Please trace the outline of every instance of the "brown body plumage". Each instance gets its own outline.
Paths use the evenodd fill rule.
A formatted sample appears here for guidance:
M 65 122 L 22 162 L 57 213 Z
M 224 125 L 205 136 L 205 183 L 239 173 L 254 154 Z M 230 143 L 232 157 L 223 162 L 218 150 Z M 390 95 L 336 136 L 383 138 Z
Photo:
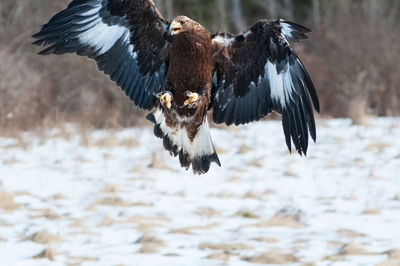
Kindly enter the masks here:
M 194 172 L 200 174 L 208 171 L 212 162 L 221 165 L 210 136 L 207 118 L 207 112 L 212 109 L 214 122 L 239 125 L 259 120 L 273 111 L 281 114 L 287 146 L 291 149 L 292 141 L 299 154 L 306 154 L 309 135 L 315 140 L 316 134 L 312 105 L 319 112 L 319 103 L 315 88 L 303 64 L 289 45 L 289 41 L 295 42 L 306 38 L 307 28 L 294 23 L 281 20 L 272 21 L 260 20 L 248 30 L 236 36 L 224 33 L 211 35 L 202 25 L 184 16 L 180 16 L 168 22 L 163 19 L 152 0 L 73 0 L 67 8 L 54 16 L 33 38 L 39 39 L 33 44 L 48 46 L 40 54 L 52 54 L 75 53 L 86 56 L 96 61 L 99 67 L 115 81 L 137 106 L 152 111 L 147 117 L 154 125 L 154 134 L 163 140 L 164 147 L 174 156 L 178 156 L 182 167 L 188 168 L 192 166 Z
M 176 122 L 176 115 L 180 116 L 184 119 L 188 118 L 184 124 L 188 130 L 190 139 L 193 140 L 199 127 L 203 121 L 210 103 L 213 69 L 214 71 L 211 35 L 204 27 L 185 17 L 178 17 L 176 20 L 185 22 L 182 32 L 175 36 L 170 47 L 170 54 L 175 55 L 170 57 L 169 70 L 166 78 L 167 80 L 166 90 L 171 91 L 174 99 L 172 106 L 173 112 L 165 112 L 167 117 L 172 117 L 166 121 Z M 185 93 L 187 90 L 199 94 L 199 101 L 194 108 L 185 107 L 181 108 L 186 100 Z

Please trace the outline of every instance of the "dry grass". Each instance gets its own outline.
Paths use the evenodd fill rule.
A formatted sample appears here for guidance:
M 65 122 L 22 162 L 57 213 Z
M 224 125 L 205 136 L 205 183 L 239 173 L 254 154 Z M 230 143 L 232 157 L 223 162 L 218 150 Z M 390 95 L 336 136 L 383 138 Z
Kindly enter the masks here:
M 294 216 L 277 216 L 265 221 L 263 221 L 249 225 L 247 226 L 256 227 L 287 227 L 296 228 L 301 227 L 304 225 Z
M 35 259 L 47 259 L 51 261 L 54 261 L 57 254 L 57 253 L 53 248 L 49 246 L 40 253 L 39 254 L 34 256 Z
M 338 261 L 346 260 L 347 255 L 348 256 L 361 255 L 377 255 L 378 253 L 371 252 L 366 250 L 362 245 L 355 243 L 349 243 L 342 245 L 337 253 L 329 256 L 324 257 L 325 260 Z
M 358 244 L 354 243 L 350 243 L 343 246 L 337 254 L 338 255 L 346 255 L 344 256 L 353 255 L 374 255 L 377 253 L 373 253 L 368 251 L 362 246 Z
M 138 215 L 127 217 L 122 216 L 117 220 L 107 215 L 105 215 L 102 221 L 98 226 L 102 226 L 107 227 L 120 224 L 132 224 L 136 229 L 138 231 L 145 234 L 154 233 L 156 228 L 160 227 L 162 223 L 170 221 L 166 216 L 162 215 L 155 216 L 153 217 Z M 75 226 L 79 228 L 85 228 L 85 226 L 81 220 L 73 222 L 75 224 L 70 226 Z
M 86 164 L 87 163 L 91 163 L 91 161 L 82 156 L 78 156 L 74 158 L 74 161 L 80 163 Z
M 252 219 L 256 219 L 260 218 L 259 214 L 256 213 L 256 212 L 249 210 L 245 209 L 241 209 L 237 211 L 233 216 L 235 217 L 239 216 L 240 217 Z
M 195 212 L 195 214 L 199 216 L 212 217 L 221 215 L 222 212 L 213 208 L 209 207 L 199 207 Z
M 59 194 L 55 194 L 45 199 L 47 201 L 58 201 L 68 199 L 65 195 Z
M 198 230 L 206 230 L 214 228 L 221 224 L 218 223 L 210 223 L 212 224 L 205 225 L 191 226 L 176 228 L 170 230 L 169 233 L 172 234 L 186 234 L 188 235 L 195 234 L 191 231 Z
M 81 262 L 91 262 L 95 262 L 99 261 L 99 258 L 95 257 L 81 256 L 69 256 L 68 258 L 72 260 L 81 261 L 76 265 L 81 265 Z
M 254 248 L 253 247 L 246 244 L 240 243 L 216 243 L 204 242 L 199 245 L 199 249 L 204 250 L 206 249 L 217 250 L 233 251 L 237 250 L 251 250 Z
M 243 257 L 242 259 L 253 263 L 264 264 L 284 264 L 295 263 L 299 261 L 297 257 L 292 254 L 283 253 L 282 251 L 276 250 L 270 250 L 266 252 L 261 254 L 255 255 L 257 256 Z
M 168 257 L 177 257 L 182 256 L 176 253 L 165 253 L 167 254 L 163 254 L 163 256 Z
M 285 177 L 294 178 L 298 178 L 298 175 L 295 173 L 289 170 L 285 170 L 283 174 Z
M 257 238 L 253 238 L 250 240 L 259 241 L 257 242 L 273 243 L 279 242 L 280 241 L 276 238 L 272 237 L 255 237 Z
M 244 199 L 250 199 L 263 200 L 264 198 L 264 193 L 258 192 L 251 190 L 249 191 L 248 191 L 241 197 Z
M 229 153 L 229 150 L 224 149 L 219 147 L 215 147 L 217 154 L 225 154 Z
M 77 218 L 73 219 L 72 220 L 70 224 L 70 227 L 84 228 L 86 227 L 86 223 L 81 219 L 75 219 Z
M 118 185 L 108 184 L 100 191 L 103 193 L 109 193 L 113 194 L 123 192 L 124 190 Z
M 153 205 L 153 203 L 140 202 L 133 202 L 127 201 L 119 197 L 115 196 L 116 197 L 107 197 L 100 199 L 96 201 L 96 204 L 103 205 L 115 206 L 124 207 L 152 207 Z
M 120 146 L 132 149 L 137 148 L 140 146 L 140 142 L 136 139 L 132 138 L 129 138 L 125 139 L 121 139 L 118 144 Z
M 376 265 L 379 266 L 396 266 L 400 265 L 400 249 L 393 249 L 386 252 L 384 253 L 388 256 L 387 259 L 386 259 L 378 264 Z
M 209 197 L 224 198 L 235 198 L 238 196 L 230 192 L 222 191 L 220 192 L 219 192 L 216 194 L 210 194 Z
M 107 215 L 105 215 L 102 221 L 98 226 L 103 227 L 108 227 L 113 225 L 117 223 L 118 223 L 118 222 L 109 216 Z
M 239 149 L 238 153 L 241 154 L 245 154 L 250 152 L 254 150 L 252 147 L 245 144 L 243 144 Z
M 62 238 L 56 235 L 54 235 L 46 230 L 42 230 L 33 234 L 26 238 L 26 240 L 29 240 L 39 244 L 48 244 L 62 241 Z
M 223 252 L 219 252 L 213 253 L 207 256 L 208 259 L 219 260 L 226 262 L 229 260 L 229 259 L 233 254 L 229 252 L 225 251 Z
M 18 208 L 20 206 L 14 200 L 14 196 L 12 193 L 2 190 L 0 190 L 0 209 L 2 209 L 7 212 L 12 211 Z
M 365 234 L 354 231 L 355 230 L 345 229 L 344 228 L 342 229 L 337 230 L 337 233 L 341 235 L 341 236 L 350 237 L 363 237 L 367 236 Z
M 377 215 L 381 213 L 381 210 L 377 208 L 371 208 L 369 209 L 365 209 L 363 212 L 363 214 L 370 215 Z
M 252 160 L 247 163 L 248 166 L 252 166 L 260 168 L 264 166 L 263 163 L 262 163 L 265 158 L 259 158 Z
M 155 218 L 154 219 L 150 219 L 150 217 L 144 220 L 138 219 L 134 217 L 131 217 L 127 219 L 123 220 L 117 220 L 107 215 L 105 215 L 102 221 L 98 226 L 103 227 L 108 227 L 119 224 L 128 224 L 133 223 L 137 231 L 144 233 L 152 233 L 156 230 L 154 229 L 162 226 L 156 221 L 160 221 Z
M 44 208 L 42 209 L 31 209 L 31 211 L 36 214 L 33 214 L 29 215 L 29 218 L 35 219 L 36 218 L 43 218 L 41 217 L 51 220 L 59 220 L 61 217 L 53 210 L 49 208 Z
M 112 148 L 117 146 L 119 141 L 116 135 L 114 134 L 112 134 L 105 137 L 101 138 L 100 138 L 94 141 L 93 145 L 89 145 L 91 146 L 95 146 L 103 148 Z
M 382 153 L 385 149 L 391 147 L 392 145 L 392 144 L 384 142 L 374 142 L 376 143 L 372 143 L 365 147 L 363 150 L 367 152 L 374 150 L 377 150 L 378 153 Z
M 13 157 L 3 160 L 3 163 L 6 165 L 11 165 L 23 163 L 23 162 L 16 158 L 16 157 Z
M 18 134 L 14 135 L 13 133 L 12 137 L 14 138 L 15 142 L 12 144 L 6 146 L 5 149 L 21 149 L 25 151 L 27 151 L 31 150 L 32 144 L 32 142 L 23 137 L 21 134 Z
M 377 266 L 396 266 L 400 265 L 400 259 L 385 259 L 385 260 L 377 264 Z
M 318 265 L 314 262 L 304 262 L 299 265 L 301 266 L 316 266 Z
M 4 220 L 0 219 L 0 226 L 5 227 L 10 227 L 13 225 Z
M 344 244 L 346 244 L 341 241 L 336 240 L 332 240 L 327 242 L 328 244 L 336 249 L 338 249 L 344 245 Z
M 284 210 L 280 211 L 276 214 L 276 215 L 269 219 L 252 224 L 248 225 L 250 227 L 277 227 L 275 226 L 284 227 L 297 228 L 305 226 L 304 225 L 304 224 L 301 220 L 299 211 L 298 213 L 293 213 L 287 212 Z
M 161 224 L 153 222 L 147 222 L 145 223 L 138 223 L 135 227 L 138 232 L 146 234 L 151 234 L 155 233 L 157 228 L 161 227 Z
M 384 253 L 387 254 L 389 258 L 394 259 L 400 259 L 400 248 L 397 248 L 390 250 Z
M 149 216 L 137 215 L 131 216 L 127 218 L 126 222 L 133 223 L 139 223 L 143 222 L 144 223 L 157 221 L 168 222 L 171 220 L 166 216 L 162 214 L 158 214 L 157 216 L 152 216 L 154 217 Z
M 139 249 L 138 253 L 153 253 L 158 252 L 158 251 L 160 248 L 165 246 L 165 242 L 163 240 L 159 239 L 153 235 L 144 235 L 135 242 L 136 244 L 140 244 L 143 246 Z

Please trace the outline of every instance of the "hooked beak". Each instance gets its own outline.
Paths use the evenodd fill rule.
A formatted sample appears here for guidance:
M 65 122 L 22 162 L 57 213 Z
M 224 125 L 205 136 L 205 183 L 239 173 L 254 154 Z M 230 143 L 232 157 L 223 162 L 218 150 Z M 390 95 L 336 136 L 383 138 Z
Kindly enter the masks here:
M 176 21 L 172 21 L 171 25 L 170 26 L 170 33 L 171 35 L 175 35 L 176 34 L 182 30 L 182 26 L 178 23 Z

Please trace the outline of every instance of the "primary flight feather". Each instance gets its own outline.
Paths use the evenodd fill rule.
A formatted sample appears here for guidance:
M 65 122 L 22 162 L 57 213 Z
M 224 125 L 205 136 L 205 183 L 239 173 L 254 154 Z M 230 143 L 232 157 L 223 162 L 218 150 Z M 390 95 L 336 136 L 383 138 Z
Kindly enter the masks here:
M 227 33 L 211 35 L 205 27 L 185 16 L 178 16 L 170 22 L 164 20 L 152 0 L 73 0 L 66 9 L 58 13 L 33 37 L 37 39 L 34 44 L 47 47 L 39 54 L 55 54 L 74 53 L 91 58 L 96 61 L 100 70 L 109 75 L 136 105 L 151 112 L 147 117 L 154 125 L 154 132 L 156 136 L 163 139 L 164 146 L 173 156 L 179 156 L 181 167 L 192 168 L 196 174 L 207 173 L 212 162 L 221 165 L 208 130 L 207 112 L 212 109 L 214 122 L 239 125 L 259 120 L 273 111 L 282 115 L 283 128 L 289 150 L 293 141 L 296 150 L 302 155 L 307 153 L 309 133 L 315 142 L 316 136 L 315 124 L 312 106 L 319 112 L 319 102 L 314 85 L 302 62 L 291 48 L 288 41 L 296 42 L 306 37 L 310 30 L 298 24 L 281 20 L 261 20 L 242 34 L 235 36 Z

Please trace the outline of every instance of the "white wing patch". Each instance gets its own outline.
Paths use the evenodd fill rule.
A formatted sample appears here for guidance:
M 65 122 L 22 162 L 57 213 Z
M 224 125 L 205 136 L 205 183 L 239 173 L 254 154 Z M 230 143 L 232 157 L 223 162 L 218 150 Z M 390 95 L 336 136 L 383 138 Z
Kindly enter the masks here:
M 306 33 L 310 31 L 311 30 L 306 29 L 301 27 L 303 26 L 297 25 L 298 28 L 283 20 L 280 20 L 281 32 L 285 39 L 288 38 L 296 39 L 296 34 L 294 33 Z M 302 39 L 306 38 L 305 34 L 304 37 L 299 38 Z
M 119 25 L 115 25 L 111 26 L 104 23 L 103 22 L 101 17 L 99 17 L 98 12 L 101 8 L 101 4 L 99 6 L 86 12 L 81 14 L 83 16 L 91 16 L 95 14 L 96 18 L 90 17 L 79 22 L 78 24 L 83 24 L 91 20 L 94 20 L 79 30 L 83 31 L 86 27 L 89 29 L 81 33 L 78 37 L 81 43 L 92 46 L 98 51 L 98 55 L 104 54 L 110 49 L 111 49 L 118 40 L 125 35 L 129 36 L 129 30 L 124 27 Z
M 294 37 L 292 33 L 292 31 L 293 31 L 291 26 L 290 25 L 290 24 L 285 23 L 281 21 L 280 26 L 281 24 L 281 31 L 283 35 L 290 38 Z
M 86 31 L 79 35 L 79 38 L 82 43 L 95 47 L 98 51 L 98 55 L 103 54 L 113 47 L 116 42 L 124 35 L 129 33 L 127 29 L 121 26 L 116 25 L 110 26 L 101 22 L 101 19 L 95 21 L 98 23 L 91 29 Z
M 270 85 L 271 97 L 272 100 L 279 103 L 284 109 L 288 101 L 288 100 L 292 98 L 293 88 L 294 86 L 292 78 L 289 71 L 289 65 L 287 66 L 287 70 L 278 74 L 276 66 L 269 61 L 268 61 L 265 67 L 266 72 L 268 76 Z

